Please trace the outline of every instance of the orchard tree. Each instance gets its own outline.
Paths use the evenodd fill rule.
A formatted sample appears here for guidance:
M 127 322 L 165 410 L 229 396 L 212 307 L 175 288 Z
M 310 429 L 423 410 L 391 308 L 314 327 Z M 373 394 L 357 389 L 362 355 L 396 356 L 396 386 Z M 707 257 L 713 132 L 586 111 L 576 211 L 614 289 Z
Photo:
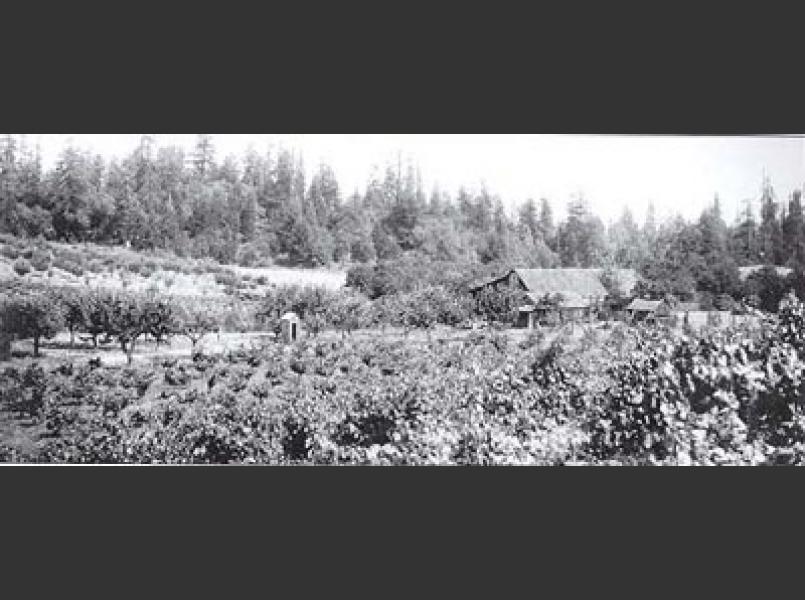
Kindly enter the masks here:
M 187 306 L 183 306 L 176 311 L 173 323 L 173 331 L 189 339 L 191 343 L 191 355 L 195 353 L 198 344 L 205 336 L 218 330 L 220 327 L 218 320 L 211 309 L 207 308 L 195 308 Z
M 168 340 L 175 330 L 176 309 L 170 300 L 165 298 L 149 297 L 142 301 L 142 305 L 144 324 L 144 332 L 154 338 L 157 350 L 160 343 Z
M 369 310 L 370 306 L 363 294 L 344 292 L 335 295 L 326 308 L 326 316 L 327 322 L 337 329 L 341 331 L 343 337 L 364 326 L 369 322 L 370 318 Z
M 57 295 L 57 302 L 61 304 L 65 324 L 70 334 L 70 343 L 71 347 L 75 347 L 75 333 L 86 331 L 88 323 L 89 303 L 89 295 L 85 292 L 72 289 L 60 291 Z
M 53 301 L 52 295 L 44 292 L 24 292 L 15 295 L 5 302 L 3 309 L 2 325 L 5 332 L 24 339 L 33 338 L 34 356 L 39 357 L 41 340 L 53 338 L 64 328 L 64 316 L 61 304 Z
M 110 301 L 106 334 L 120 343 L 121 348 L 126 354 L 128 365 L 132 364 L 137 341 L 143 335 L 149 333 L 158 337 L 168 335 L 172 328 L 172 308 L 164 301 L 145 298 L 135 294 L 126 294 L 113 297 Z
M 112 310 L 116 300 L 114 295 L 108 291 L 100 290 L 92 290 L 84 296 L 84 315 L 85 319 L 83 325 L 82 332 L 88 335 L 88 339 L 92 341 L 94 349 L 98 347 L 99 340 L 100 336 L 104 336 L 103 343 L 108 343 L 111 339 L 111 328 Z

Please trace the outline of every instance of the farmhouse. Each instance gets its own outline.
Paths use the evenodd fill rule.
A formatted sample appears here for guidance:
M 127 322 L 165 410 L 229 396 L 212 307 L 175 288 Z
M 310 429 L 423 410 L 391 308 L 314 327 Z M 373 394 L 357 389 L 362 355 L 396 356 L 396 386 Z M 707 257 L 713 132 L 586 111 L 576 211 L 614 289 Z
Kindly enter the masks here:
M 537 322 L 542 322 L 552 317 L 559 321 L 577 320 L 591 317 L 593 313 L 607 298 L 609 294 L 601 279 L 604 269 L 512 269 L 504 275 L 478 284 L 470 288 L 470 292 L 474 295 L 485 289 L 517 289 L 525 292 L 531 303 L 520 308 L 516 326 L 532 328 Z M 615 284 L 622 295 L 630 297 L 637 281 L 637 275 L 633 269 L 618 269 L 613 272 Z
M 626 310 L 633 322 L 655 322 L 659 319 L 669 317 L 671 313 L 670 308 L 666 302 L 662 300 L 655 301 L 640 299 L 635 299 L 627 306 Z

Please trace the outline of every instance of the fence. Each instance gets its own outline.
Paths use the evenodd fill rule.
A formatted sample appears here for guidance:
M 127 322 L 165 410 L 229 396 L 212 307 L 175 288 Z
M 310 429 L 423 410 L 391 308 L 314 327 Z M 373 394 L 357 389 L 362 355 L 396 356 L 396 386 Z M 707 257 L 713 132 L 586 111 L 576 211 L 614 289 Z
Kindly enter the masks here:
M 729 311 L 689 311 L 687 312 L 672 312 L 671 319 L 672 325 L 682 328 L 686 325 L 695 330 L 701 329 L 707 327 L 728 327 L 739 326 L 747 324 L 752 325 L 756 324 L 756 318 L 749 315 L 738 315 L 734 314 Z

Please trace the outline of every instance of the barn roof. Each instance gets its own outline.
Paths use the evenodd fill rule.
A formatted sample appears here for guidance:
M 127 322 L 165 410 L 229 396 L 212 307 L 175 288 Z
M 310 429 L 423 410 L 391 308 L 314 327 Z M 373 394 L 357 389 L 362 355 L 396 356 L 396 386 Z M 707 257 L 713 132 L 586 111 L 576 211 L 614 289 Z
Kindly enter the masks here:
M 509 276 L 512 271 L 511 270 L 502 275 L 490 278 L 482 279 L 476 279 L 476 281 L 470 285 L 469 290 L 472 291 L 476 291 L 480 290 L 485 287 L 490 285 L 501 281 Z
M 661 300 L 653 301 L 649 300 L 639 299 L 634 299 L 629 305 L 626 310 L 629 310 L 643 312 L 654 312 L 661 307 L 665 303 Z
M 477 284 L 471 287 L 471 291 L 476 291 L 488 285 L 499 282 L 507 278 L 513 271 L 525 285 L 527 292 L 541 296 L 560 294 L 566 297 L 603 297 L 607 295 L 607 291 L 600 279 L 605 269 L 585 269 L 577 268 L 555 269 L 526 269 L 518 268 L 510 271 L 503 275 Z M 614 269 L 614 274 L 622 295 L 630 296 L 637 282 L 637 273 L 632 269 Z
M 552 294 L 561 294 L 565 296 L 594 297 L 603 297 L 607 295 L 607 291 L 601 281 L 604 269 L 515 269 L 516 273 L 524 283 L 529 292 L 541 295 Z M 628 269 L 616 269 L 614 273 L 622 293 L 627 295 L 631 293 L 637 281 L 637 276 L 634 270 Z

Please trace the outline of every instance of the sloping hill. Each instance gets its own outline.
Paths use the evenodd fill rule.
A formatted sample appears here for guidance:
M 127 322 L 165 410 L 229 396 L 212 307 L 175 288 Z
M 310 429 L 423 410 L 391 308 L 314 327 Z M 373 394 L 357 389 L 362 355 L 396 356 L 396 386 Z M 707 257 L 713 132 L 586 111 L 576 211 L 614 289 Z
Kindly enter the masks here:
M 346 282 L 346 272 L 341 270 L 243 267 L 231 265 L 221 265 L 213 261 L 178 257 L 165 252 L 141 253 L 126 248 L 91 244 L 69 244 L 20 239 L 0 234 L 0 281 L 16 280 L 20 282 L 59 286 L 83 286 L 116 290 L 150 291 L 173 296 L 221 298 L 228 296 L 261 296 L 270 286 L 292 284 L 322 286 L 333 289 L 343 287 Z

